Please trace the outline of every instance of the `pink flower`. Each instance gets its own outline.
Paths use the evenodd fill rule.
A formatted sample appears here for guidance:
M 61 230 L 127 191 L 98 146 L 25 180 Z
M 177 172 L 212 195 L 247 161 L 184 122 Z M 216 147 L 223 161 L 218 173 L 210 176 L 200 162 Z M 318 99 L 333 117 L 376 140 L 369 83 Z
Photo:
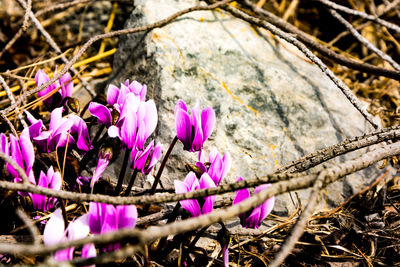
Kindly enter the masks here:
M 201 150 L 199 154 L 199 162 L 196 163 L 196 166 L 200 169 L 201 173 L 207 172 L 214 182 L 217 187 L 226 175 L 230 169 L 231 165 L 231 157 L 228 151 L 222 158 L 221 156 L 216 148 L 213 148 L 209 155 L 208 161 L 205 160 L 204 150 Z M 208 168 L 205 166 L 209 166 Z
M 99 154 L 99 157 L 97 166 L 92 177 L 90 187 L 93 187 L 94 185 L 100 178 L 107 167 L 111 159 L 112 155 L 112 150 L 109 148 L 105 148 L 107 149 L 102 149 Z
M 154 140 L 148 144 L 148 145 L 145 150 L 141 151 L 136 148 L 133 149 L 131 153 L 131 167 L 140 171 L 144 174 L 149 174 L 153 168 L 160 158 L 162 153 L 162 146 L 159 141 L 154 147 Z
M 61 190 L 62 180 L 61 176 L 59 172 L 54 172 L 52 165 L 48 170 L 46 175 L 42 170 L 40 174 L 37 185 L 39 186 L 56 190 Z M 35 210 L 40 210 L 45 212 L 50 210 L 54 208 L 57 198 L 51 197 L 47 197 L 43 195 L 28 193 L 32 200 L 33 206 Z
M 99 123 L 104 124 L 108 129 L 108 133 L 110 137 L 118 137 L 121 141 L 124 147 L 130 149 L 136 146 L 139 150 L 143 150 L 146 140 L 154 131 L 157 125 L 158 118 L 156 106 L 153 100 L 149 100 L 145 102 L 147 87 L 135 81 L 130 84 L 128 80 L 126 83 L 121 85 L 120 91 L 116 86 L 112 85 L 109 86 L 107 96 L 107 102 L 112 108 L 93 102 L 89 106 L 89 110 L 92 115 L 98 118 Z M 118 119 L 113 119 L 113 112 L 119 114 Z
M 275 201 L 275 197 L 270 197 L 272 198 L 267 199 L 264 203 L 250 211 L 243 213 L 239 215 L 240 221 L 242 226 L 246 228 L 252 228 L 257 229 L 261 226 L 262 222 L 268 215 L 272 211 Z M 245 189 L 241 189 L 236 192 L 236 196 L 233 202 L 233 206 L 234 205 L 250 197 L 250 192 L 247 188 Z M 270 184 L 259 185 L 254 191 L 254 194 L 256 194 L 272 185 Z M 238 182 L 243 180 L 242 176 L 237 179 L 237 183 Z
M 73 83 L 71 75 L 68 73 L 62 75 L 56 83 L 52 84 L 48 87 L 37 93 L 40 98 L 45 95 L 50 94 L 59 87 L 59 89 L 57 92 L 49 97 L 43 101 L 45 105 L 49 107 L 56 106 L 60 106 L 65 98 L 72 96 L 73 88 Z M 50 80 L 49 78 L 43 70 L 38 70 L 35 76 L 35 81 L 37 86 L 39 87 Z
M 190 192 L 194 191 L 198 189 L 203 189 L 213 187 L 215 187 L 215 183 L 213 181 L 207 173 L 204 173 L 201 177 L 199 181 L 194 172 L 190 172 L 186 177 L 183 182 L 178 180 L 174 181 L 175 190 L 177 194 Z M 186 209 L 194 217 L 200 216 L 202 214 L 206 214 L 212 211 L 215 200 L 215 196 L 207 196 L 209 197 L 202 198 L 198 200 L 196 199 L 181 200 L 180 203 L 184 209 Z
M 197 100 L 196 104 L 192 111 L 191 115 L 189 117 L 188 109 L 184 101 L 179 99 L 175 109 L 175 119 L 177 134 L 178 139 L 182 142 L 184 146 L 184 150 L 191 151 L 200 151 L 202 148 L 204 143 L 212 133 L 216 120 L 214 111 L 210 106 L 200 111 L 200 102 L 201 101 Z
M 0 151 L 9 156 L 24 170 L 30 182 L 34 183 L 36 182 L 34 176 L 32 168 L 34 163 L 35 158 L 34 149 L 29 136 L 29 132 L 26 128 L 20 135 L 19 140 L 10 133 L 9 143 L 5 134 L 1 133 L 0 136 Z M 8 173 L 16 179 L 17 181 L 22 180 L 18 173 L 11 165 L 7 163 L 6 166 Z
M 114 205 L 108 204 L 91 202 L 89 208 L 89 223 L 90 231 L 94 234 L 101 234 L 115 231 L 119 229 L 128 228 L 134 228 L 136 224 L 137 218 L 137 211 L 136 206 L 132 205 L 119 205 L 115 207 Z M 119 242 L 115 244 L 109 244 L 104 250 L 112 251 L 120 249 L 121 246 Z
M 29 128 L 30 137 L 31 137 L 40 151 L 47 152 L 55 151 L 59 147 L 65 147 L 68 140 L 68 147 L 76 144 L 77 148 L 86 152 L 93 148 L 88 131 L 87 126 L 83 119 L 76 115 L 71 114 L 66 117 L 62 117 L 63 107 L 54 109 L 51 113 L 49 127 L 48 131 L 43 124 L 42 120 L 38 120 L 31 115 L 28 111 L 25 111 L 28 119 L 31 124 Z
M 60 209 L 57 209 L 50 218 L 45 227 L 43 235 L 43 240 L 45 244 L 49 246 L 52 245 L 70 240 L 81 239 L 89 235 L 89 214 L 85 214 L 80 217 L 74 221 L 70 222 L 66 230 L 61 211 Z M 70 247 L 56 252 L 54 258 L 58 261 L 64 261 L 73 259 L 74 247 Z M 83 246 L 81 253 L 81 257 L 83 258 L 96 257 L 96 250 L 94 244 L 87 244 Z

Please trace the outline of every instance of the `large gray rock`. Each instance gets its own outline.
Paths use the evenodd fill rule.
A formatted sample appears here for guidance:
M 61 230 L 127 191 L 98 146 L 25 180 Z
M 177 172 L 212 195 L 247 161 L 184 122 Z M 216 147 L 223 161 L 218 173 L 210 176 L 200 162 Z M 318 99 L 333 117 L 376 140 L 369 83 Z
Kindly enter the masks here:
M 215 109 L 217 120 L 216 127 L 211 137 L 205 144 L 205 148 L 208 152 L 215 145 L 222 154 L 229 150 L 234 162 L 225 182 L 233 182 L 239 175 L 248 178 L 264 175 L 273 172 L 277 167 L 296 159 L 306 154 L 337 143 L 346 138 L 367 132 L 370 128 L 363 118 L 338 89 L 316 66 L 304 59 L 304 55 L 293 46 L 283 41 L 272 38 L 268 32 L 262 30 L 258 31 L 245 22 L 237 19 L 219 10 L 211 12 L 207 11 L 189 13 L 162 28 L 153 30 L 145 34 L 135 34 L 121 38 L 120 44 L 114 60 L 114 75 L 111 83 L 118 84 L 128 78 L 137 80 L 148 85 L 149 89 L 148 98 L 154 98 L 158 106 L 159 120 L 156 136 L 165 146 L 165 151 L 175 135 L 174 108 L 178 99 L 182 99 L 192 108 L 196 99 L 200 99 L 202 107 L 211 106 Z M 126 27 L 145 25 L 162 19 L 181 9 L 200 4 L 197 0 L 136 0 L 136 7 L 127 23 Z M 379 171 L 373 167 L 363 172 L 352 175 L 343 182 L 332 184 L 328 189 L 327 202 L 321 202 L 320 208 L 327 204 L 338 204 L 346 196 L 358 190 L 377 176 Z M 172 154 L 162 178 L 164 185 L 172 185 L 174 179 L 183 179 L 185 175 L 184 162 L 195 162 L 197 154 L 184 151 L 182 145 L 179 141 Z M 285 195 L 278 198 L 275 212 L 285 212 L 293 208 L 289 196 Z M 305 202 L 309 194 L 301 190 L 300 197 Z

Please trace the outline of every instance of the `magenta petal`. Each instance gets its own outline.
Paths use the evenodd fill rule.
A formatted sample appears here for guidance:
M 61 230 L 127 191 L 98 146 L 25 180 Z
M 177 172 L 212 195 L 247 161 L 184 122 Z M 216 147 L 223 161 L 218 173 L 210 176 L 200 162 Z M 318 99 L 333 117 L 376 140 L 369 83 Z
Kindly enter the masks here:
M 72 246 L 71 248 L 69 248 L 57 251 L 54 256 L 54 258 L 58 261 L 66 261 L 71 260 L 73 259 L 73 255 L 74 249 Z
M 111 113 L 109 109 L 103 105 L 99 104 L 95 102 L 91 102 L 89 105 L 89 110 L 90 114 L 98 118 L 98 119 L 100 123 L 105 125 L 107 128 L 111 126 L 112 122 Z
M 191 145 L 192 127 L 190 121 L 189 115 L 185 111 L 181 109 L 177 109 L 175 115 L 175 119 L 177 135 L 178 139 L 183 143 L 184 147 L 185 150 L 189 150 L 191 149 Z
M 272 198 L 267 199 L 263 204 L 259 206 L 260 210 L 260 221 L 263 221 L 270 213 L 273 209 L 275 201 L 275 197 L 270 197 Z M 256 194 L 265 189 L 271 186 L 271 184 L 265 184 L 259 186 L 255 189 L 254 194 Z
M 233 200 L 233 205 L 234 205 L 250 197 L 250 193 L 248 189 L 246 188 L 244 189 L 243 189 L 236 191 L 236 195 L 234 201 Z M 237 177 L 239 178 L 235 181 L 238 182 L 239 182 L 243 180 L 243 178 L 241 177 Z
M 201 115 L 201 123 L 203 135 L 203 142 L 206 141 L 211 134 L 213 130 L 216 120 L 215 114 L 214 110 L 210 107 L 203 109 Z
M 147 90 L 147 86 L 145 85 L 143 85 L 140 93 L 140 99 L 141 101 L 145 101 Z
M 151 158 L 149 163 L 145 170 L 144 169 L 144 174 L 149 174 L 153 168 L 160 158 L 162 153 L 162 146 L 159 141 L 154 148 L 151 154 Z
M 191 134 L 195 136 L 194 137 L 192 144 L 192 147 L 190 151 L 198 151 L 202 149 L 203 147 L 203 135 L 200 123 L 199 117 L 193 114 L 195 114 L 193 111 L 191 119 L 192 123 L 192 124 L 194 127 L 194 133 Z
M 184 182 L 188 187 L 189 189 L 189 191 L 193 191 L 199 189 L 200 187 L 198 180 L 194 172 L 191 172 L 185 177 Z
M 117 216 L 119 217 L 118 224 L 118 229 L 129 228 L 133 228 L 135 227 L 138 215 L 137 214 L 137 210 L 135 205 L 120 205 L 116 207 Z
M 102 175 L 107 167 L 109 163 L 109 159 L 108 158 L 104 158 L 100 157 L 98 160 L 98 163 L 93 175 L 93 177 L 91 180 L 90 188 L 91 187 L 93 187 L 95 183 L 99 180 Z
M 60 190 L 61 188 L 62 182 L 62 178 L 60 172 L 54 172 L 54 170 L 52 166 L 51 166 L 48 171 L 47 175 L 49 180 L 49 188 L 56 190 Z
M 5 134 L 3 133 L 1 133 L 0 136 L 0 151 L 6 155 L 9 156 L 9 147 L 7 138 Z
M 101 232 L 101 227 L 103 218 L 102 211 L 106 204 L 93 202 L 90 202 L 89 207 L 89 225 L 90 231 L 94 234 L 100 234 Z
M 177 110 L 177 109 L 181 109 L 187 113 L 188 111 L 187 107 L 184 101 L 180 99 L 179 99 L 175 107 L 175 111 L 174 112 L 178 111 Z
M 200 185 L 200 189 L 215 187 L 215 183 L 213 181 L 207 173 L 203 173 L 203 174 L 200 179 L 199 183 Z M 206 214 L 212 211 L 215 200 L 215 195 L 211 196 L 209 196 L 204 198 L 205 201 L 202 208 L 202 214 Z
M 154 139 L 146 148 L 143 152 L 139 151 L 138 152 L 135 156 L 134 163 L 134 167 L 135 169 L 143 171 L 144 168 L 148 158 L 148 156 L 150 152 L 154 145 Z
M 96 249 L 94 245 L 95 244 L 87 244 L 82 247 L 81 256 L 83 258 L 89 258 L 96 257 L 97 253 L 96 254 Z M 94 266 L 96 265 L 91 265 Z
M 144 145 L 146 140 L 145 133 L 145 125 L 143 121 L 142 121 L 137 125 L 139 125 L 136 138 L 136 146 L 139 150 L 143 150 L 144 149 Z
M 190 212 L 193 217 L 197 217 L 197 216 L 201 215 L 201 211 L 200 206 L 197 200 L 191 199 L 187 199 L 189 200 L 181 200 L 180 203 L 183 208 L 189 212 Z M 176 180 L 175 179 L 174 183 L 176 194 L 189 192 L 189 189 L 187 185 L 183 182 Z
M 34 162 L 35 159 L 34 148 L 29 136 L 29 129 L 24 129 L 20 136 L 20 145 L 23 159 L 24 159 L 26 170 L 28 172 L 32 169 Z
M 76 143 L 78 148 L 81 150 L 86 151 L 86 152 L 93 148 L 90 138 L 87 126 L 83 119 L 79 118 L 81 117 L 75 116 L 78 117 L 80 120 L 78 128 L 78 139 Z
M 70 223 L 67 229 L 68 233 L 68 239 L 70 240 L 74 240 L 81 239 L 87 236 L 88 236 L 90 230 L 89 225 L 89 214 L 84 214 L 74 221 Z
M 120 129 L 121 139 L 123 145 L 129 149 L 133 149 L 132 148 L 135 144 L 137 128 L 137 124 L 136 115 L 135 113 L 130 113 L 132 114 L 127 114 L 123 123 Z
M 62 99 L 66 98 L 67 97 L 71 97 L 73 92 L 73 83 L 71 75 L 67 72 L 67 73 L 63 75 L 59 78 L 59 82 L 61 87 L 61 95 Z
M 11 134 L 10 135 L 10 155 L 13 160 L 22 168 L 23 168 L 23 166 L 22 153 L 21 153 L 18 140 Z M 14 177 L 19 177 L 18 173 L 10 164 L 6 164 L 7 166 L 7 171 Z
M 125 104 L 127 97 L 127 96 L 129 93 L 129 88 L 124 85 L 121 84 L 121 89 L 120 89 L 117 101 L 117 105 L 118 103 L 119 107 L 123 107 L 124 103 Z
M 116 103 L 117 103 L 118 98 L 119 94 L 119 89 L 114 85 L 110 84 L 108 88 L 107 95 L 107 103 L 112 106 Z
M 157 113 L 157 109 L 154 101 L 152 100 L 150 100 L 145 103 L 146 116 L 144 118 L 145 128 L 146 126 L 145 135 L 146 140 L 154 131 L 157 125 L 158 117 Z
M 110 232 L 115 231 L 118 229 L 118 220 L 116 216 L 116 210 L 114 206 L 110 204 L 108 204 L 103 207 L 104 211 L 103 215 L 104 215 L 101 228 L 101 233 L 106 233 Z
M 43 240 L 46 246 L 47 245 L 53 245 L 58 243 L 63 239 L 65 228 L 64 221 L 62 216 L 61 209 L 57 209 L 52 215 L 46 224 L 43 234 Z
M 223 162 L 223 164 L 221 172 L 221 178 L 225 177 L 229 171 L 231 167 L 231 157 L 229 152 L 226 152 L 222 160 Z
M 206 171 L 207 173 L 207 169 L 205 165 L 201 162 L 196 162 L 195 166 L 196 164 L 196 168 L 197 166 L 200 170 L 201 174 L 205 173 Z
M 67 120 L 62 118 L 63 107 L 58 107 L 60 108 L 55 108 L 51 113 L 50 121 L 49 126 L 49 130 L 55 131 L 58 128 Z
M 261 211 L 259 207 L 256 207 L 251 213 L 245 220 L 245 225 L 242 225 L 243 227 L 250 228 L 258 229 L 260 226 L 262 222 L 260 219 L 260 215 Z

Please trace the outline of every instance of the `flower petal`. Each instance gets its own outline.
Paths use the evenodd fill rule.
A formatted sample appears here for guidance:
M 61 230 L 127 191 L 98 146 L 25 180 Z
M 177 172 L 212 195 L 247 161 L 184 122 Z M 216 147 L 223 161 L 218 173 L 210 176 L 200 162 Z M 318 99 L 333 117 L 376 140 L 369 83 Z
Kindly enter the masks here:
M 120 93 L 118 87 L 112 84 L 110 84 L 107 91 L 107 103 L 112 106 L 116 103 L 117 103 L 118 98 Z
M 183 143 L 185 151 L 186 150 L 190 150 L 191 148 L 191 144 L 192 128 L 189 115 L 185 111 L 181 109 L 177 109 L 175 113 L 175 119 L 177 135 L 178 139 Z
M 87 236 L 88 236 L 90 230 L 89 225 L 89 214 L 84 214 L 74 221 L 69 223 L 69 225 L 67 229 L 68 233 L 68 239 L 70 240 L 74 240 L 81 239 Z
M 109 109 L 103 105 L 100 104 L 95 102 L 91 102 L 89 105 L 89 108 L 88 108 L 91 115 L 97 117 L 99 122 L 102 124 L 104 124 L 107 128 L 111 126 L 112 122 L 111 113 Z
M 180 99 L 177 102 L 176 107 L 175 105 L 175 110 L 174 112 L 178 111 L 177 110 L 177 109 L 181 109 L 187 113 L 188 111 L 188 109 L 184 101 Z
M 146 139 L 153 133 L 156 128 L 158 119 L 157 110 L 155 103 L 153 100 L 150 100 L 146 102 L 145 103 L 146 116 L 144 117 L 145 129 L 145 137 Z
M 272 198 L 267 199 L 263 204 L 259 206 L 260 208 L 260 222 L 262 222 L 270 213 L 273 209 L 275 201 L 275 197 L 270 197 Z M 265 184 L 259 186 L 255 189 L 254 194 L 256 194 L 265 189 L 271 186 L 271 184 Z
M 135 205 L 118 205 L 116 208 L 117 216 L 119 217 L 118 224 L 118 229 L 129 228 L 133 228 L 135 227 L 138 215 L 137 214 L 137 210 Z
M 197 217 L 197 216 L 201 215 L 201 209 L 199 204 L 197 200 L 191 199 L 187 199 L 189 200 L 181 200 L 180 203 L 183 208 L 189 212 L 190 212 L 193 217 Z M 175 180 L 174 183 L 176 193 L 184 193 L 189 192 L 189 188 L 188 187 L 185 183 L 181 181 Z
M 28 172 L 32 169 L 34 162 L 35 159 L 34 148 L 29 136 L 29 129 L 24 129 L 21 134 L 20 137 L 20 144 L 23 160 L 24 158 L 26 172 Z
M 234 201 L 233 200 L 233 205 L 234 205 L 250 197 L 250 193 L 248 189 L 246 188 L 244 189 L 243 189 L 236 191 L 236 195 Z M 241 177 L 237 177 L 239 178 L 235 181 L 238 182 L 243 180 L 243 178 Z
M 56 209 L 46 224 L 43 234 L 43 240 L 46 246 L 47 245 L 53 245 L 58 243 L 63 239 L 64 235 L 65 228 L 64 221 L 62 216 L 61 209 Z
M 73 81 L 71 75 L 67 72 L 59 78 L 59 82 L 61 87 L 61 95 L 62 99 L 66 98 L 67 97 L 71 97 L 73 92 L 74 84 L 73 86 Z
M 214 204 L 215 200 L 215 195 L 211 196 L 209 196 L 204 198 L 205 201 L 204 202 L 202 209 L 202 214 L 206 214 L 212 211 L 213 209 Z M 213 181 L 207 173 L 204 173 L 201 177 L 199 182 L 200 186 L 200 189 L 215 187 L 215 183 Z
M 216 119 L 214 110 L 210 107 L 203 109 L 201 115 L 201 123 L 203 135 L 203 142 L 206 141 L 211 134 L 215 125 Z
M 96 254 L 96 249 L 94 245 L 95 244 L 86 244 L 82 247 L 81 256 L 83 258 L 89 258 L 96 257 L 97 253 Z M 94 266 L 96 265 L 92 265 L 90 266 Z

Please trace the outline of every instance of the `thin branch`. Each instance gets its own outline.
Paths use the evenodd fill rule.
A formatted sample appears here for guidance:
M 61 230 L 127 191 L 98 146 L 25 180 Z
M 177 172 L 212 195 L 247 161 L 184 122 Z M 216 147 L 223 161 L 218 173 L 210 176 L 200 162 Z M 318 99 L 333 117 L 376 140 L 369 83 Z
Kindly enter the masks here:
M 24 223 L 28 229 L 31 234 L 33 240 L 33 244 L 35 245 L 39 245 L 41 240 L 40 235 L 40 233 L 38 229 L 34 224 L 30 217 L 20 208 L 17 208 L 16 212 L 17 214 Z
M 338 13 L 334 10 L 330 9 L 328 9 L 332 16 L 334 17 L 345 26 L 350 33 L 363 45 L 371 51 L 390 64 L 398 71 L 400 71 L 400 65 L 395 61 L 387 54 L 382 51 L 375 46 L 364 37 L 346 20 Z
M 229 219 L 258 206 L 271 197 L 286 192 L 306 187 L 311 186 L 317 177 L 311 176 L 305 179 L 304 178 L 297 178 L 273 184 L 264 190 L 237 204 L 226 208 L 212 211 L 211 213 L 161 226 L 151 226 L 145 230 L 129 229 L 124 229 L 113 232 L 100 235 L 96 235 L 76 240 L 72 240 L 62 243 L 49 246 L 37 246 L 18 244 L 0 244 L 0 253 L 11 254 L 36 255 L 46 255 L 65 248 L 72 247 L 79 247 L 85 244 L 91 243 L 96 244 L 104 244 L 118 242 L 123 240 L 132 245 L 143 245 L 162 237 L 188 232 Z M 336 165 L 331 166 L 323 171 L 325 177 L 324 186 L 337 180 L 340 178 L 365 168 L 383 159 L 395 156 L 400 154 L 400 141 L 375 150 L 349 161 Z
M 397 25 L 389 22 L 385 20 L 379 18 L 373 15 L 370 15 L 360 11 L 354 10 L 327 0 L 314 0 L 319 2 L 328 7 L 338 11 L 341 11 L 348 14 L 360 17 L 367 20 L 371 21 L 393 30 L 400 34 L 400 27 Z
M 0 152 L 0 158 L 7 162 L 9 164 L 16 170 L 20 177 L 21 179 L 22 177 L 23 184 L 19 184 L 22 185 L 30 185 L 29 180 L 24 170 L 11 158 L 2 152 Z M 11 182 L 6 182 L 9 183 L 13 183 Z
M 375 129 L 379 128 L 378 124 L 374 120 L 373 116 L 367 112 L 365 105 L 361 103 L 351 90 L 347 86 L 347 85 L 336 76 L 325 64 L 306 47 L 303 43 L 299 41 L 292 35 L 284 32 L 275 26 L 265 21 L 258 18 L 253 17 L 233 7 L 229 6 L 221 7 L 226 10 L 235 16 L 254 24 L 260 27 L 264 28 L 281 38 L 294 45 L 309 59 L 321 69 L 328 77 L 342 92 L 350 102 L 361 114 Z
M 302 212 L 299 218 L 293 228 L 290 234 L 280 248 L 279 252 L 277 254 L 269 265 L 271 267 L 276 267 L 280 266 L 289 254 L 293 249 L 295 245 L 302 235 L 306 226 L 308 219 L 314 211 L 317 204 L 318 198 L 320 197 L 321 191 L 325 183 L 324 183 L 326 178 L 329 172 L 325 170 L 320 173 L 315 182 L 309 196 L 308 200 L 308 204 Z
M 341 55 L 326 47 L 320 43 L 314 40 L 306 33 L 289 23 L 283 20 L 279 17 L 266 10 L 259 7 L 254 4 L 249 0 L 245 0 L 244 3 L 245 5 L 250 7 L 253 11 L 267 21 L 285 31 L 296 35 L 299 40 L 307 45 L 311 48 L 316 50 L 324 56 L 333 60 L 337 63 L 350 68 L 363 72 L 395 79 L 400 81 L 400 72 L 393 70 L 388 69 L 375 66 L 371 64 L 359 62 L 359 61 Z
M 327 147 L 314 153 L 309 154 L 286 165 L 281 167 L 276 171 L 277 173 L 286 172 L 302 172 L 307 170 L 328 160 L 343 154 L 362 148 L 383 142 L 390 140 L 397 139 L 400 137 L 400 126 L 396 126 L 398 127 L 385 128 L 362 136 L 358 136 L 350 139 L 347 139 L 335 145 Z
M 35 16 L 33 12 L 29 12 L 29 16 L 31 20 L 35 26 L 42 34 L 45 38 L 46 40 L 55 51 L 58 54 L 62 54 L 62 51 L 61 50 L 53 39 L 50 35 L 44 28 L 41 24 L 40 22 Z M 88 92 L 91 96 L 93 98 L 96 94 L 90 87 L 85 80 L 82 79 L 78 72 L 72 65 L 70 69 L 74 74 L 81 82 L 83 86 Z M 25 0 L 17 0 L 22 7 L 26 8 L 27 4 L 26 4 Z M 68 65 L 69 61 L 63 54 L 61 57 L 61 58 L 64 63 Z
M 72 66 L 92 44 L 102 39 L 109 38 L 135 33 L 152 30 L 153 29 L 162 27 L 166 25 L 175 19 L 183 15 L 194 11 L 198 11 L 211 10 L 221 7 L 234 0 L 224 0 L 214 4 L 205 6 L 204 5 L 200 5 L 181 10 L 173 14 L 166 18 L 145 26 L 141 26 L 137 27 L 114 31 L 107 33 L 97 35 L 91 38 L 82 46 L 71 60 L 66 64 L 62 70 L 61 70 L 49 80 L 49 81 L 34 89 L 29 91 L 25 97 L 28 97 L 39 91 L 40 91 L 46 88 L 57 80 L 71 68 Z M 15 108 L 13 104 L 7 108 L 3 111 L 7 114 Z
M 2 119 L 6 122 L 14 136 L 18 136 L 18 134 L 14 126 L 4 113 L 0 111 L 0 115 Z
M 15 99 L 12 93 L 10 88 L 9 88 L 7 84 L 1 75 L 0 76 L 0 82 L 6 92 L 7 96 L 10 101 L 11 105 L 15 105 L 16 103 Z M 17 111 L 17 116 L 24 128 L 27 128 L 28 126 L 26 122 L 24 120 L 22 116 L 18 111 L 18 107 L 16 107 Z

